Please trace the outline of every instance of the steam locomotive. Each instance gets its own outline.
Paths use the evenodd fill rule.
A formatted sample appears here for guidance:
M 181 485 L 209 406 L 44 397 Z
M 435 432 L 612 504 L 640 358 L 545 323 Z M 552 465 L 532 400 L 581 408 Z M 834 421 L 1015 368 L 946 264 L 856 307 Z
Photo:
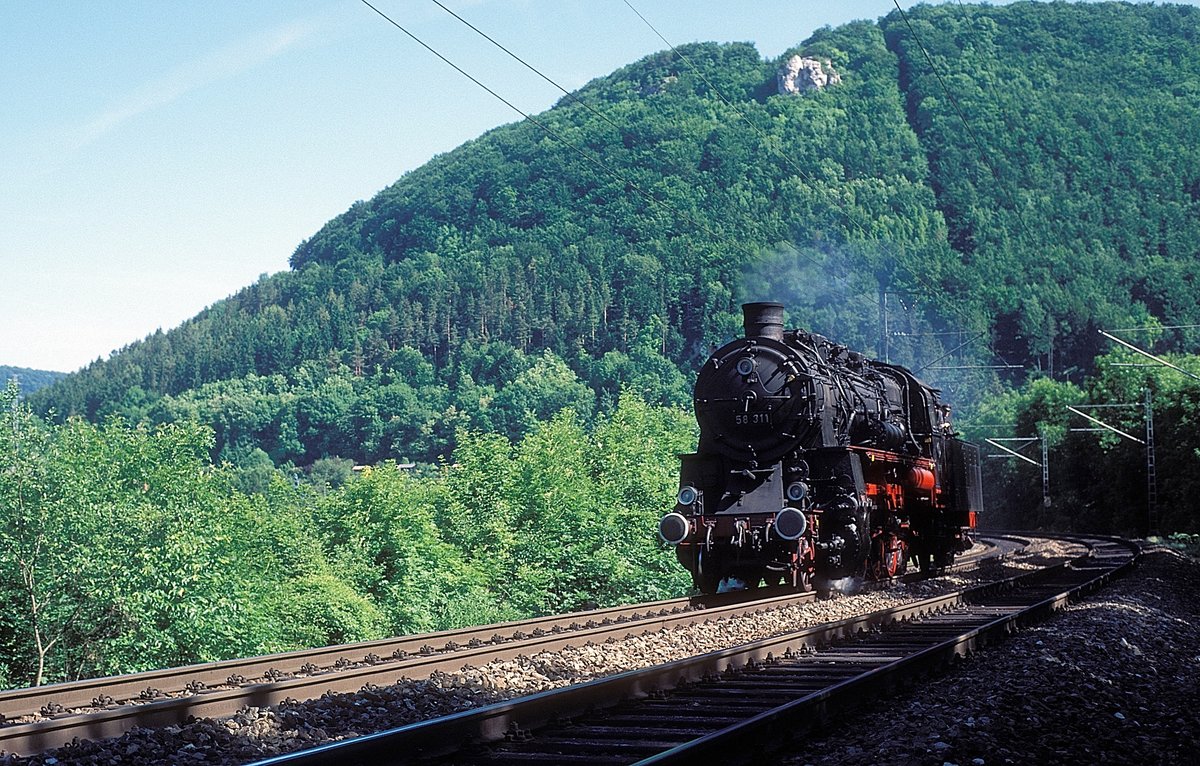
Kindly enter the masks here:
M 956 437 L 950 422 L 950 407 L 940 402 L 939 394 L 903 367 L 872 360 L 813 333 L 784 329 L 782 303 L 752 303 L 743 305 L 745 335 L 716 350 L 699 372 L 694 390 L 695 412 L 701 431 L 697 452 L 683 455 L 676 509 L 660 519 L 659 535 L 671 545 L 699 591 L 710 594 L 739 580 L 745 587 L 786 583 L 796 589 L 828 588 L 830 582 L 848 577 L 878 579 L 902 574 L 912 560 L 924 569 L 946 565 L 971 544 L 970 535 L 982 506 L 978 448 Z

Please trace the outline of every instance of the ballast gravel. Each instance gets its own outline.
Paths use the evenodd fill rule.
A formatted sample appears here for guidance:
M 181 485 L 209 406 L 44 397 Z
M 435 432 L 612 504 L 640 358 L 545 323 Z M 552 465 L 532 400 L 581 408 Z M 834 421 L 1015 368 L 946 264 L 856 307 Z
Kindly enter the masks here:
M 1101 723 L 1110 733 L 1141 717 L 1157 727 L 1159 716 L 1145 717 L 1143 710 L 1154 711 L 1159 688 L 1169 685 L 1177 699 L 1187 687 L 1193 696 L 1189 712 L 1178 715 L 1195 744 L 1196 679 L 1200 656 L 1195 605 L 1200 566 L 1175 555 L 1173 568 L 1142 582 L 1147 566 L 1115 587 L 1139 583 L 1162 613 L 1135 604 L 1109 609 L 1114 585 L 1062 615 L 970 660 L 963 672 L 921 687 L 911 700 L 876 704 L 865 727 L 861 715 L 798 748 L 789 765 L 847 763 L 947 764 L 1010 763 L 1192 763 L 1196 761 L 1108 759 L 1103 753 L 1124 753 L 1116 747 L 1093 749 L 1092 760 L 1061 760 L 1019 755 L 1035 727 L 1052 732 L 1053 747 L 1060 747 L 1060 719 L 1075 718 L 1074 708 L 1097 696 L 1064 671 L 1086 658 L 1098 675 L 1088 682 L 1110 696 L 1128 689 L 1139 694 Z M 1078 545 L 1042 541 L 987 575 L 956 575 L 797 606 L 685 628 L 670 628 L 602 645 L 581 646 L 394 685 L 263 708 L 247 708 L 227 720 L 201 720 L 182 726 L 134 731 L 114 740 L 80 743 L 29 758 L 0 757 L 0 764 L 93 765 L 122 764 L 238 764 L 654 664 L 658 664 L 951 591 L 980 580 L 1010 575 L 1079 553 Z M 977 699 L 971 691 L 956 695 L 956 678 L 972 672 L 1004 681 Z M 1011 680 L 1055 678 L 1056 689 L 1040 688 L 1019 703 L 1008 690 L 1024 688 Z M 1132 659 L 1158 669 L 1141 673 L 1144 683 L 1131 683 L 1111 661 Z M 1187 670 L 1190 686 L 1181 686 L 1160 672 Z M 1077 612 L 1093 617 L 1076 625 L 1052 627 Z M 1020 654 L 1031 635 L 1041 640 L 1035 657 Z M 1163 629 L 1165 620 L 1175 632 L 1158 641 L 1145 634 Z M 1167 661 L 1168 647 L 1181 648 L 1188 658 Z M 1183 593 L 1191 594 L 1191 611 L 1183 615 Z M 1174 577 L 1184 577 L 1188 588 L 1178 588 Z M 880 728 L 881 714 L 894 729 Z M 1096 712 L 1085 705 L 1085 718 Z M 1140 654 L 1120 643 L 1121 637 Z
M 793 756 L 776 762 L 791 766 L 864 766 L 884 763 L 899 766 L 1000 766 L 1004 764 L 1113 764 L 1192 765 L 1200 763 L 1200 561 L 1166 549 L 1148 550 L 1137 569 L 1085 600 L 964 661 L 957 670 L 847 719 L 831 722 L 827 728 L 791 749 Z

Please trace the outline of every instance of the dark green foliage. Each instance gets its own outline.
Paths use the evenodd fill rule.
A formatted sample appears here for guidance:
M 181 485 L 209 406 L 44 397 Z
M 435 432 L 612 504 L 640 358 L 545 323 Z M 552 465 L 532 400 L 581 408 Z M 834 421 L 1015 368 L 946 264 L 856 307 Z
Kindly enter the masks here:
M 898 55 L 910 121 L 920 137 L 954 248 L 962 255 L 969 291 L 992 318 L 993 339 L 1005 355 L 1052 370 L 1088 366 L 1101 347 L 1095 328 L 1140 325 L 1150 315 L 1167 325 L 1200 321 L 1196 284 L 1200 271 L 1200 155 L 1194 138 L 1200 133 L 1200 16 L 1193 7 L 1117 4 L 1016 3 L 1002 7 L 949 5 L 913 8 L 906 21 L 895 12 L 881 22 L 890 49 Z M 1174 332 L 1174 349 L 1195 348 L 1195 330 Z M 926 59 L 926 52 L 944 80 L 949 97 Z M 968 131 L 953 106 L 956 102 L 971 127 Z
M 1055 380 L 1066 372 L 1081 380 L 1106 348 L 1097 328 L 1200 324 L 1200 45 L 1200 13 L 1189 7 L 1116 4 L 1017 3 L 1000 7 L 947 4 L 817 32 L 794 51 L 832 60 L 842 84 L 800 97 L 775 94 L 775 67 L 746 44 L 697 44 L 654 55 L 593 82 L 539 117 L 560 139 L 528 123 L 502 126 L 408 174 L 370 200 L 356 203 L 295 249 L 288 272 L 267 276 L 168 333 L 157 333 L 28 398 L 34 410 L 101 421 L 114 414 L 150 426 L 197 420 L 213 427 L 212 458 L 233 467 L 238 487 L 269 494 L 264 452 L 275 465 L 310 466 L 331 457 L 359 464 L 458 461 L 456 449 L 501 454 L 550 427 L 586 431 L 614 413 L 621 391 L 635 392 L 651 404 L 686 405 L 692 374 L 711 346 L 740 333 L 736 304 L 747 299 L 783 300 L 791 323 L 915 369 L 943 389 L 960 410 L 1020 409 L 1027 422 L 1059 423 L 1062 403 L 1093 394 Z M 1090 493 L 1114 449 L 1065 433 L 1058 448 L 1089 482 L 1056 494 L 1079 522 L 1121 528 L 1136 500 L 1136 481 L 1099 499 Z M 1039 494 L 1015 474 L 996 480 L 1020 509 L 1036 507 Z M 1165 330 L 1158 351 L 1194 352 L 1196 329 Z M 940 370 L 939 365 L 1024 364 L 1025 372 Z M 1163 463 L 1191 476 L 1190 451 L 1182 447 L 1163 456 Z M 1191 423 L 1190 393 L 1170 402 L 1172 422 Z M 1168 488 L 1177 504 L 1196 494 Z
M 895 63 L 876 28 L 860 25 L 823 34 L 812 46 L 846 74 L 843 85 L 806 98 L 773 95 L 776 62 L 764 62 L 751 46 L 699 44 L 650 57 L 584 87 L 577 98 L 604 113 L 603 118 L 570 99 L 537 118 L 573 145 L 566 145 L 527 123 L 501 127 L 431 162 L 332 221 L 295 251 L 290 272 L 269 276 L 166 334 L 156 334 L 85 370 L 36 400 L 35 406 L 95 418 L 118 411 L 135 420 L 169 421 L 190 410 L 217 430 L 217 447 L 259 445 L 275 460 L 306 464 L 322 456 L 432 460 L 451 446 L 455 427 L 464 424 L 518 435 L 568 403 L 586 420 L 597 405 L 610 409 L 622 384 L 664 403 L 687 400 L 686 374 L 712 344 L 727 339 L 736 303 L 765 289 L 757 274 L 780 242 L 810 261 L 837 263 L 866 276 L 849 286 L 872 298 L 879 282 L 915 289 L 911 274 L 950 272 L 954 266 L 915 137 L 906 125 Z M 807 280 L 788 283 L 794 318 L 834 335 L 858 302 L 842 304 Z M 856 321 L 843 340 L 872 349 L 879 332 Z M 428 374 L 412 379 L 412 368 L 430 365 Z
M 352 477 L 354 466 L 353 461 L 346 459 L 334 457 L 319 458 L 310 466 L 307 477 L 308 481 L 321 492 L 326 492 L 340 488 Z
M 459 465 L 446 473 L 446 502 L 437 505 L 436 522 L 446 540 L 463 552 L 502 595 L 502 606 L 518 613 L 538 614 L 639 600 L 662 599 L 687 590 L 687 576 L 656 538 L 656 523 L 677 489 L 678 453 L 694 448 L 694 426 L 681 411 L 648 406 L 635 396 L 623 396 L 614 413 L 589 431 L 571 409 L 539 424 L 515 446 L 499 435 L 462 434 L 455 456 Z
M 384 616 L 372 601 L 355 590 L 353 586 L 329 574 L 302 575 L 284 583 L 278 593 L 271 595 L 269 606 L 281 626 L 279 641 L 285 647 L 309 647 L 339 644 L 367 640 L 385 635 L 386 631 Z
M 0 394 L 0 657 L 0 681 L 25 685 L 493 622 L 552 611 L 681 595 L 687 586 L 683 572 L 655 536 L 655 521 L 675 492 L 675 454 L 694 443 L 694 428 L 682 411 L 649 406 L 630 394 L 589 428 L 568 408 L 513 445 L 503 436 L 463 432 L 455 464 L 417 475 L 390 462 L 355 473 L 335 458 L 317 461 L 307 483 L 265 467 L 262 452 L 239 454 L 240 466 L 230 470 L 208 464 L 212 431 L 189 422 L 149 428 L 111 419 L 99 427 L 76 418 L 58 426 L 38 419 L 18 399 L 15 385 Z
M 5 384 L 10 380 L 18 380 L 21 392 L 26 395 L 45 387 L 51 385 L 66 376 L 66 373 L 37 370 L 26 368 L 0 365 L 0 384 Z
M 1067 405 L 1129 405 L 1083 410 L 1134 438 L 1146 440 L 1145 391 L 1151 391 L 1155 431 L 1158 516 L 1160 531 L 1200 532 L 1195 499 L 1200 491 L 1200 382 L 1162 366 L 1141 364 L 1145 359 L 1122 349 L 1099 358 L 1097 374 L 1081 386 L 1039 378 L 1016 391 L 991 399 L 973 416 L 958 422 L 969 437 L 981 443 L 990 436 L 1043 436 L 1049 445 L 1051 506 L 1043 508 L 1040 468 L 1017 460 L 985 460 L 986 501 L 992 516 L 985 521 L 989 528 L 1097 530 L 1123 534 L 1146 534 L 1148 525 L 1148 494 L 1145 445 L 1102 428 L 1067 410 Z M 1200 356 L 1172 356 L 1172 363 L 1200 375 Z M 1024 449 L 1025 455 L 1040 461 L 1039 444 Z M 985 453 L 1000 454 L 999 450 L 984 445 Z
M 271 617 L 256 606 L 282 574 L 268 565 L 277 558 L 271 533 L 289 522 L 283 514 L 267 514 L 230 492 L 226 478 L 207 464 L 211 435 L 203 427 L 186 422 L 154 428 L 129 427 L 117 418 L 97 427 L 75 418 L 58 427 L 48 427 L 17 402 L 15 386 L 0 396 L 7 427 L 0 429 L 0 610 L 14 620 L 0 631 L 10 681 L 30 683 L 212 660 L 273 643 Z

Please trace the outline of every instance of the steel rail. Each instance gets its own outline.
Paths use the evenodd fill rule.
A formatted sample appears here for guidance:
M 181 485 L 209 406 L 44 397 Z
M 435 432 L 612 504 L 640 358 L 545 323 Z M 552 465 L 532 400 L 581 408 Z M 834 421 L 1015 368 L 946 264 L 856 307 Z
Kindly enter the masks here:
M 814 593 L 764 591 L 740 592 L 589 612 L 381 642 L 373 642 L 288 654 L 292 657 L 316 654 L 344 658 L 348 647 L 361 651 L 382 644 L 421 647 L 412 653 L 344 662 L 295 674 L 278 671 L 259 681 L 224 677 L 230 667 L 279 667 L 278 656 L 238 660 L 81 683 L 71 691 L 80 700 L 92 688 L 109 697 L 77 704 L 84 712 L 55 701 L 61 697 L 41 697 L 44 708 L 54 703 L 64 709 L 40 720 L 12 723 L 0 727 L 0 748 L 9 752 L 30 754 L 66 744 L 74 739 L 98 739 L 118 736 L 136 726 L 157 727 L 182 724 L 192 717 L 224 717 L 248 706 L 265 706 L 291 699 L 315 699 L 327 693 L 355 692 L 368 684 L 382 685 L 427 677 L 436 672 L 456 672 L 465 664 L 481 664 L 624 636 L 631 631 L 657 630 L 668 625 L 688 625 L 737 615 L 767 611 L 815 599 Z M 142 699 L 120 702 L 109 688 L 125 692 L 146 688 L 147 677 L 171 678 L 178 689 L 185 679 L 201 679 L 195 688 L 173 697 L 153 689 Z M 428 643 L 428 638 L 446 639 L 451 636 L 486 636 L 497 626 L 507 630 L 501 640 L 470 640 L 461 645 L 448 639 L 438 651 Z M 25 699 L 37 702 L 38 688 L 21 690 Z M 54 692 L 53 687 L 42 687 L 42 692 Z M 217 679 L 212 686 L 204 678 Z
M 226 717 L 247 706 L 265 706 L 291 699 L 315 699 L 328 692 L 356 692 L 366 684 L 382 685 L 427 677 L 436 672 L 456 672 L 465 664 L 476 665 L 622 637 L 633 631 L 655 630 L 668 626 L 683 626 L 744 614 L 757 613 L 814 600 L 816 593 L 799 593 L 781 587 L 669 600 L 472 628 L 199 665 L 0 693 L 0 711 L 10 719 L 38 710 L 44 718 L 0 726 L 0 750 L 31 755 L 79 739 L 98 739 L 118 736 L 136 726 L 157 727 L 182 724 L 192 717 Z M 907 581 L 970 569 L 988 557 L 1004 558 L 1030 540 L 995 536 L 951 566 L 894 579 Z
M 1134 545 L 1110 538 L 1063 536 L 1065 540 L 1091 545 L 1089 552 L 1071 561 L 960 591 L 692 658 L 560 689 L 258 762 L 252 766 L 318 766 L 420 762 L 453 752 L 455 763 L 516 763 L 531 760 L 590 763 L 677 763 L 762 761 L 764 743 L 779 744 L 825 717 L 862 702 L 868 696 L 912 679 L 916 673 L 969 653 L 1027 621 L 1065 605 L 1070 599 L 1097 587 L 1131 566 L 1139 553 Z M 751 704 L 731 684 L 773 670 L 805 679 L 791 684 L 782 701 Z M 630 712 L 630 706 L 660 707 L 661 723 L 643 723 L 649 714 Z M 506 743 L 483 755 L 462 750 L 464 743 Z M 827 679 L 811 675 L 826 666 L 834 671 Z M 692 703 L 731 691 L 718 701 Z M 699 715 L 679 715 L 694 704 Z M 585 718 L 566 725 L 553 724 L 579 716 Z M 836 644 L 832 651 L 809 652 Z M 964 620 L 954 617 L 952 610 L 962 611 Z M 900 624 L 902 631 L 882 630 Z M 865 634 L 861 642 L 844 643 Z M 910 636 L 924 632 L 921 642 Z
M 42 714 L 44 708 L 54 715 L 76 708 L 105 707 L 118 703 L 238 685 L 258 679 L 269 680 L 287 675 L 309 675 L 411 656 L 428 655 L 484 645 L 523 640 L 529 636 L 632 621 L 743 602 L 749 593 L 741 592 L 711 596 L 695 596 L 482 626 L 274 654 L 11 690 L 0 691 L 0 722 Z M 961 555 L 950 572 L 991 556 L 1003 556 L 994 551 L 995 544 L 982 539 L 986 550 Z M 784 592 L 780 589 L 765 589 L 749 594 L 759 598 Z
M 248 681 L 301 673 L 310 674 L 416 655 L 427 655 L 487 644 L 499 644 L 549 632 L 563 632 L 572 621 L 587 626 L 633 621 L 651 615 L 661 616 L 705 607 L 699 598 L 693 597 L 659 601 L 502 623 L 266 655 L 4 691 L 0 693 L 0 721 L 36 714 L 45 706 L 52 705 L 60 710 L 95 706 L 93 700 L 101 694 L 117 702 L 140 699 L 147 688 L 166 695 L 201 689 L 244 684 Z
M 1142 553 L 1136 545 L 1117 538 L 1063 536 L 1078 542 L 1088 542 L 1093 546 L 1087 555 L 1069 564 L 1060 565 L 1013 579 L 997 591 L 991 584 L 964 594 L 963 602 L 984 615 L 981 625 L 979 618 L 967 620 L 967 629 L 834 685 L 789 702 L 717 732 L 711 733 L 643 760 L 639 764 L 686 764 L 720 758 L 728 763 L 747 763 L 751 745 L 765 741 L 783 744 L 815 722 L 858 707 L 863 700 L 904 684 L 915 673 L 943 667 L 1003 637 L 1021 625 L 1042 619 L 1133 568 Z M 1017 605 L 1021 581 L 1030 581 L 1032 598 Z

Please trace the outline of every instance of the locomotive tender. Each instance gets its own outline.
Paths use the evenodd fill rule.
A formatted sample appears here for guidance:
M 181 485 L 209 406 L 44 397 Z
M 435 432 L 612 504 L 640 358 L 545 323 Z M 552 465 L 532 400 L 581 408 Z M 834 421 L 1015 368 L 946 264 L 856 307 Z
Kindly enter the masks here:
M 808 590 L 845 577 L 883 578 L 903 573 L 911 557 L 924 569 L 949 564 L 956 553 L 971 546 L 970 533 L 982 504 L 978 449 L 953 434 L 949 406 L 941 404 L 938 391 L 921 382 L 907 368 L 871 360 L 817 335 L 799 330 L 784 331 L 782 303 L 752 303 L 743 305 L 745 334 L 714 352 L 698 375 L 693 395 L 700 436 L 697 452 L 683 455 L 677 507 L 660 520 L 659 535 L 671 545 L 699 591 L 713 594 L 727 577 L 754 588 L 761 581 Z

